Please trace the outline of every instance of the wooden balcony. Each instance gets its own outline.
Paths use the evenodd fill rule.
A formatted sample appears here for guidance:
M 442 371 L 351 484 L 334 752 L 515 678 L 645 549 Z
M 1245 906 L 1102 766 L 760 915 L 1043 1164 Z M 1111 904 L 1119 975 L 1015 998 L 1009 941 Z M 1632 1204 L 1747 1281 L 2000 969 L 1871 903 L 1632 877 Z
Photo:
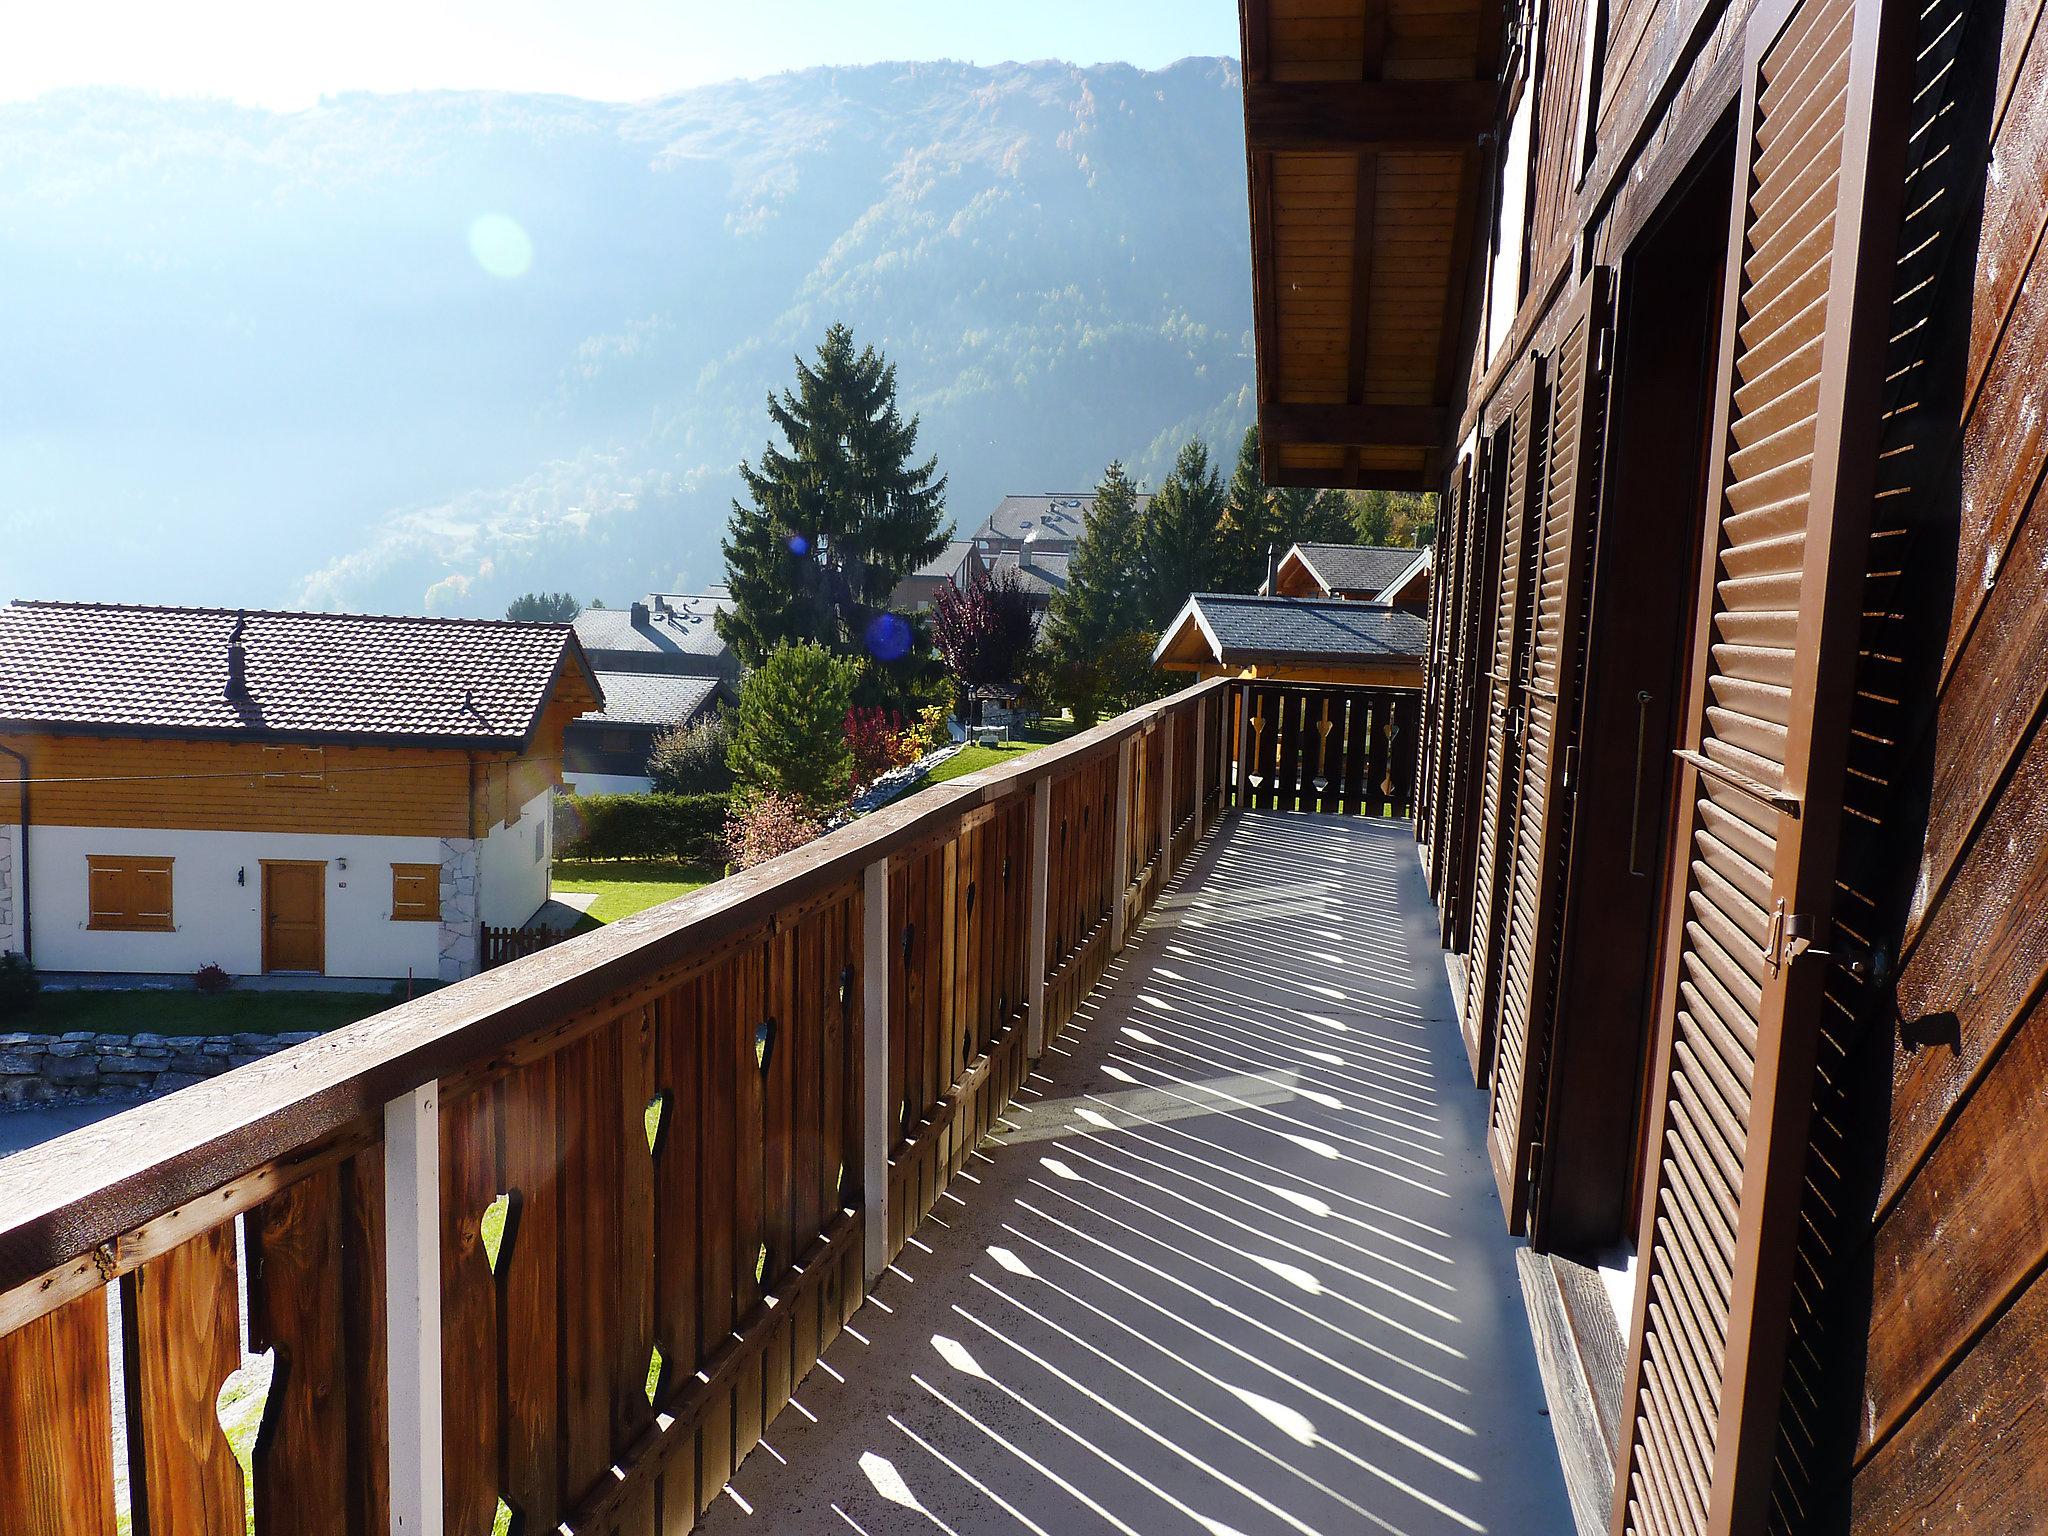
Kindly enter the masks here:
M 1297 809 L 1404 810 L 1415 750 L 1374 695 L 1209 682 L 1004 767 L 927 792 L 771 864 L 0 1164 L 0 1501 L 10 1533 L 229 1532 L 609 1532 L 729 1530 L 1520 1531 L 1567 1529 L 1563 1492 L 1485 1156 L 1407 823 Z M 216 1413 L 224 1380 L 267 1352 L 268 1386 L 246 1478 Z

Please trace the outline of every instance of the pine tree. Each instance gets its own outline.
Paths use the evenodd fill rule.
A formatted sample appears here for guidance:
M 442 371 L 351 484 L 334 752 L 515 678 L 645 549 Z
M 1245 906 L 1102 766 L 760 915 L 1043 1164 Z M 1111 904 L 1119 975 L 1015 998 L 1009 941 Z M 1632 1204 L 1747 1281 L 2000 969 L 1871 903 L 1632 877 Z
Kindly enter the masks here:
M 1216 587 L 1219 524 L 1223 518 L 1226 496 L 1220 477 L 1210 461 L 1206 445 L 1193 438 L 1179 452 L 1174 467 L 1149 504 L 1140 528 L 1138 551 L 1144 627 L 1154 632 L 1166 627 L 1191 594 Z
M 797 358 L 797 388 L 769 397 L 768 412 L 787 447 L 765 446 L 758 468 L 744 460 L 739 468 L 749 499 L 734 501 L 724 552 L 734 608 L 717 616 L 716 625 L 745 665 L 756 667 L 779 642 L 809 640 L 845 656 L 870 649 L 871 626 L 902 577 L 937 554 L 945 540 L 940 528 L 946 482 L 932 459 L 914 463 L 919 421 L 902 419 L 896 404 L 896 370 L 871 346 L 857 352 L 850 328 L 834 324 L 810 365 Z
M 1360 542 L 1346 498 L 1342 492 L 1290 487 L 1274 491 L 1274 516 L 1275 540 L 1283 553 L 1295 543 L 1316 543 L 1348 545 Z
M 796 798 L 814 811 L 826 811 L 846 802 L 851 787 L 852 757 L 844 736 L 844 722 L 851 705 L 858 664 L 810 642 L 780 643 L 745 677 L 730 731 L 726 760 L 744 797 L 772 794 Z
M 1140 519 L 1136 487 L 1119 462 L 1111 462 L 1095 492 L 1092 513 L 1070 561 L 1066 587 L 1052 596 L 1042 637 L 1038 665 L 1043 690 L 1049 697 L 1074 709 L 1077 720 L 1087 723 L 1117 697 L 1116 683 L 1104 666 L 1115 641 L 1141 633 L 1143 618 L 1137 583 L 1137 543 Z

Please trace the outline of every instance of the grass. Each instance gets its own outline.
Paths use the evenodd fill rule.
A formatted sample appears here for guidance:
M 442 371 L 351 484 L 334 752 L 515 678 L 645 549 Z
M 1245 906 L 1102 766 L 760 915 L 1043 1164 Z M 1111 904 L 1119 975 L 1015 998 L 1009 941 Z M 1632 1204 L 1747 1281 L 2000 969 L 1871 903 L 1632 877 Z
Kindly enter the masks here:
M 258 991 L 203 994 L 196 991 L 119 990 L 71 991 L 44 990 L 22 1012 L 0 1020 L 0 1029 L 52 1035 L 78 1030 L 112 1034 L 151 1032 L 171 1037 L 244 1033 L 261 1034 L 333 1030 L 394 1006 L 404 995 L 402 982 L 395 991 L 350 992 Z
M 597 895 L 587 914 L 594 924 L 606 924 L 694 891 L 723 877 L 723 868 L 674 860 L 582 860 L 559 860 L 554 867 L 553 890 L 557 893 L 588 893 Z
M 942 783 L 1010 761 L 1039 747 L 1056 742 L 1074 734 L 1076 726 L 1070 719 L 1015 731 L 1016 739 L 994 746 L 969 745 L 934 769 L 927 780 L 928 784 Z

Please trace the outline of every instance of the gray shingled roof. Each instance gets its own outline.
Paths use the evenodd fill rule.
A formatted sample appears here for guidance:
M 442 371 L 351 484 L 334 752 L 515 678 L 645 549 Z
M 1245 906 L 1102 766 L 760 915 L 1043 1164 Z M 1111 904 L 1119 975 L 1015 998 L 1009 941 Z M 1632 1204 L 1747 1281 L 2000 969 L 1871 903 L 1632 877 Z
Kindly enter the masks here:
M 1329 592 L 1379 594 L 1416 561 L 1419 551 L 1412 547 L 1374 546 L 1350 546 L 1305 542 L 1295 546 Z
M 910 577 L 949 579 L 955 577 L 972 546 L 970 541 L 963 539 L 950 539 L 937 555 L 910 573 Z
M 559 669 L 568 661 L 584 665 L 568 626 L 478 620 L 18 601 L 0 610 L 0 727 L 182 736 L 262 737 L 280 735 L 461 746 L 517 747 L 529 739 Z M 241 623 L 246 693 L 237 699 L 227 694 L 230 638 Z
M 716 605 L 700 600 L 701 606 L 674 616 L 649 614 L 636 625 L 631 608 L 584 610 L 574 621 L 576 635 L 597 666 L 612 671 L 614 658 L 634 656 L 653 663 L 665 658 L 676 660 L 695 658 L 708 662 L 723 661 L 730 649 L 717 632 L 711 616 Z
M 1427 623 L 1413 612 L 1354 601 L 1300 599 L 1197 593 L 1161 639 L 1162 650 L 1192 610 L 1220 649 L 1219 662 L 1230 665 L 1294 659 L 1419 659 L 1427 653 Z
M 603 710 L 580 716 L 579 720 L 608 724 L 667 726 L 688 723 L 708 705 L 722 681 L 719 677 L 608 671 L 597 674 L 606 701 Z
M 1016 577 L 1019 588 L 1028 595 L 1047 598 L 1066 589 L 1072 556 L 1070 552 L 1032 549 L 1026 559 L 1015 552 L 1003 551 L 994 558 L 992 566 L 993 571 L 1008 571 Z
M 1071 546 L 1081 538 L 1087 518 L 1092 515 L 1094 492 L 1007 495 L 970 537 L 1017 542 L 1036 532 L 1040 541 L 1050 546 Z M 1141 493 L 1135 498 L 1140 509 L 1150 502 L 1151 493 Z

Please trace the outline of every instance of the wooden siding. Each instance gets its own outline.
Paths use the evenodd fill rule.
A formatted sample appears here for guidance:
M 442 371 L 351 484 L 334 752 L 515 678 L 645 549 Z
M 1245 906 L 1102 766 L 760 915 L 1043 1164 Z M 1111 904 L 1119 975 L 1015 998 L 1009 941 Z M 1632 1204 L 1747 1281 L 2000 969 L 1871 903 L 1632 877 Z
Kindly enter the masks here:
M 562 728 L 583 703 L 563 696 L 551 702 L 528 753 L 469 753 L 448 748 L 324 746 L 315 757 L 295 746 L 282 758 L 276 743 L 69 735 L 0 735 L 0 742 L 29 756 L 33 820 L 37 825 L 233 831 L 344 832 L 390 836 L 479 837 L 518 818 L 520 808 L 560 780 Z M 5 815 L 16 815 L 11 795 Z

